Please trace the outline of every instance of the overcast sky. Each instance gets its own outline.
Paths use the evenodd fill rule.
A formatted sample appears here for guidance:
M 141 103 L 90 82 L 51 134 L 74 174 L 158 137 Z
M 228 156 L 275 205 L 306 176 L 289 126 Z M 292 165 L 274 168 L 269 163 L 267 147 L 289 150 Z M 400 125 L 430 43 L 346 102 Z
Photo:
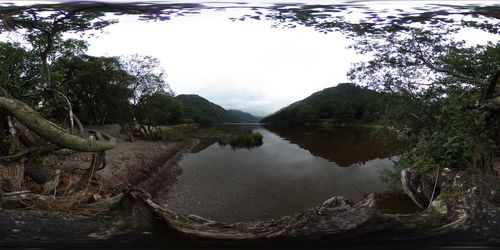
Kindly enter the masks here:
M 352 63 L 361 58 L 345 48 L 350 42 L 338 33 L 323 34 L 308 28 L 299 27 L 294 29 L 271 28 L 271 23 L 266 21 L 230 21 L 229 17 L 239 16 L 233 12 L 218 12 L 210 11 L 197 15 L 179 18 L 164 22 L 140 22 L 131 17 L 124 18 L 119 23 L 106 28 L 98 38 L 90 39 L 89 54 L 99 56 L 117 56 L 134 54 L 151 55 L 159 58 L 168 76 L 168 82 L 176 94 L 197 94 L 227 109 L 238 109 L 260 116 L 264 116 L 320 90 L 347 81 L 346 73 Z
M 159 22 L 151 22 L 137 21 L 134 16 L 120 17 L 120 22 L 106 28 L 95 38 L 87 39 L 90 44 L 89 54 L 96 56 L 125 56 L 134 54 L 149 55 L 159 58 L 167 74 L 167 81 L 176 94 L 197 94 L 227 109 L 238 109 L 259 116 L 264 116 L 278 110 L 315 92 L 347 81 L 346 74 L 352 63 L 365 59 L 345 47 L 351 42 L 338 33 L 322 34 L 310 28 L 300 27 L 293 29 L 271 28 L 271 22 L 254 20 L 232 22 L 229 18 L 248 14 L 248 10 L 215 11 L 205 11 L 201 14 L 175 18 L 169 21 Z M 373 8 L 406 9 L 425 3 L 420 1 L 379 1 L 369 5 Z M 475 31 L 467 30 L 458 36 L 470 41 L 471 45 L 499 39 L 494 36 Z M 465 0 L 445 3 L 466 4 Z M 487 1 L 481 1 L 474 4 L 485 3 L 492 3 Z M 333 1 L 315 0 L 322 3 Z

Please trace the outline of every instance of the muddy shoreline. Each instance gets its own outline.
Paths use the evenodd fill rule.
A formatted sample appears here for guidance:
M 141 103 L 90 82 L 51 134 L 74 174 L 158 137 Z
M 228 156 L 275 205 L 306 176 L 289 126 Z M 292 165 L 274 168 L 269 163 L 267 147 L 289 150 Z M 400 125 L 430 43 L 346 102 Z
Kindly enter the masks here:
M 393 208 L 384 207 L 382 195 L 372 194 L 356 204 L 344 197 L 333 197 L 319 206 L 300 213 L 267 221 L 229 224 L 212 221 L 196 216 L 178 214 L 158 205 L 155 201 L 156 189 L 172 184 L 181 172 L 176 163 L 200 142 L 196 138 L 181 142 L 172 143 L 152 142 L 134 142 L 136 148 L 125 155 L 120 145 L 110 156 L 110 168 L 100 174 L 103 182 L 115 180 L 112 191 L 121 192 L 120 200 L 106 211 L 92 216 L 80 216 L 74 214 L 25 209 L 0 209 L 0 247 L 101 248 L 167 248 L 204 247 L 286 247 L 303 248 L 318 247 L 357 248 L 361 247 L 398 248 L 437 248 L 455 246 L 498 246 L 500 231 L 500 209 L 494 202 L 497 190 L 480 178 L 460 173 L 442 177 L 446 180 L 445 189 L 450 195 L 435 201 L 427 210 L 408 214 L 386 213 Z M 161 146 L 151 150 L 147 146 Z M 151 158 L 144 158 L 144 152 Z M 116 166 L 120 162 L 127 164 Z
M 156 160 L 156 164 L 152 164 L 144 169 L 137 170 L 137 174 L 132 174 L 129 183 L 135 187 L 141 188 L 154 197 L 156 196 L 160 186 L 165 190 L 165 185 L 169 187 L 173 185 L 179 175 L 182 174 L 182 169 L 178 167 L 178 163 L 184 155 L 190 152 L 193 148 L 199 144 L 200 140 L 191 138 L 185 141 L 177 143 L 174 147 Z
M 139 187 L 147 191 L 155 191 L 154 187 L 149 189 L 147 185 L 160 185 L 164 184 L 171 185 L 180 172 L 176 165 L 179 160 L 194 147 L 199 144 L 199 140 L 191 138 L 181 141 L 153 141 L 143 140 L 138 138 L 133 142 L 128 141 L 126 135 L 119 133 L 119 126 L 115 125 L 108 125 L 104 126 L 89 127 L 88 129 L 93 129 L 104 132 L 113 136 L 117 142 L 115 148 L 106 151 L 107 165 L 104 169 L 98 171 L 96 177 L 102 186 L 101 192 L 115 195 L 121 192 L 130 186 L 138 188 Z M 59 163 L 61 168 L 70 173 L 77 174 L 88 167 L 91 157 L 89 153 L 79 152 L 67 155 L 60 155 L 55 158 Z M 151 177 L 157 176 L 160 170 L 167 178 L 163 180 L 155 179 L 160 183 L 154 183 L 148 180 Z
M 82 216 L 69 212 L 47 211 L 36 209 L 0 209 L 0 247 L 38 247 L 43 246 L 56 247 L 68 244 L 75 244 L 83 246 L 108 245 L 113 246 L 118 242 L 123 247 L 133 242 L 142 242 L 150 246 L 162 245 L 157 241 L 164 241 L 164 237 L 152 236 L 153 232 L 159 230 L 165 235 L 163 226 L 157 226 L 152 214 L 135 202 L 126 194 L 132 190 L 141 190 L 154 195 L 158 187 L 171 186 L 182 171 L 177 166 L 177 162 L 187 153 L 199 143 L 198 139 L 191 138 L 179 142 L 147 141 L 138 139 L 133 142 L 127 141 L 127 137 L 119 133 L 119 127 L 114 125 L 87 128 L 106 132 L 116 138 L 117 144 L 115 148 L 107 152 L 108 164 L 106 168 L 97 172 L 96 181 L 101 184 L 96 192 L 110 196 L 125 194 L 124 198 L 118 204 L 106 212 L 98 213 L 94 216 Z M 55 159 L 65 174 L 80 174 L 87 168 L 92 154 L 77 152 L 70 154 L 55 155 Z M 107 241 L 112 238 L 117 241 Z

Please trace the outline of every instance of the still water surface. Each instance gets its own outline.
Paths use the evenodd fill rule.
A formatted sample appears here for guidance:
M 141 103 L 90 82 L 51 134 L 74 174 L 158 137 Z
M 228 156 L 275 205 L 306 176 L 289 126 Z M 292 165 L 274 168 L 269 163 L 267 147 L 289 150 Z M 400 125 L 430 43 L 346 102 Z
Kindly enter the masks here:
M 233 149 L 229 146 L 222 147 L 215 143 L 198 152 L 187 155 L 178 163 L 183 172 L 170 190 L 160 191 L 159 201 L 171 210 L 184 214 L 195 214 L 215 221 L 232 222 L 262 220 L 275 218 L 303 211 L 308 208 L 320 205 L 325 200 L 333 196 L 346 196 L 356 201 L 371 192 L 379 192 L 385 190 L 385 184 L 380 181 L 380 170 L 393 167 L 393 162 L 388 158 L 391 154 L 389 147 L 380 140 L 370 137 L 370 130 L 365 128 L 351 128 L 347 127 L 330 130 L 273 130 L 253 125 L 252 130 L 259 132 L 263 135 L 263 146 L 251 149 Z

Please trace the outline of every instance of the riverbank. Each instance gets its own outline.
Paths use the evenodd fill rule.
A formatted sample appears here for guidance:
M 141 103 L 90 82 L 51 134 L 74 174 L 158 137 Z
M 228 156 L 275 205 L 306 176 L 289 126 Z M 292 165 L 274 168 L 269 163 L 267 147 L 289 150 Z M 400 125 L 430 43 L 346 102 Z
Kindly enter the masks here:
M 112 206 L 91 216 L 83 216 L 70 213 L 54 213 L 33 209 L 0 209 L 0 242 L 1 246 L 22 246 L 30 247 L 119 246 L 162 247 L 215 245 L 234 246 L 277 246 L 301 244 L 306 248 L 312 244 L 355 246 L 379 243 L 396 244 L 400 246 L 422 242 L 429 244 L 457 244 L 457 236 L 461 239 L 460 244 L 494 244 L 499 241 L 496 236 L 500 230 L 496 224 L 499 211 L 495 200 L 497 196 L 492 184 L 477 186 L 478 180 L 460 173 L 442 175 L 444 192 L 425 210 L 401 210 L 402 206 L 394 204 L 394 199 L 405 199 L 404 204 L 412 204 L 408 197 L 393 198 L 383 194 L 372 194 L 355 203 L 344 197 L 333 196 L 319 206 L 294 214 L 267 220 L 243 223 L 227 223 L 208 220 L 194 214 L 186 214 L 173 212 L 155 200 L 156 192 L 173 183 L 180 169 L 176 167 L 177 161 L 200 142 L 194 138 L 179 142 L 143 141 L 128 142 L 118 132 L 118 126 L 94 128 L 111 134 L 117 138 L 117 148 L 108 152 L 108 163 L 106 168 L 97 172 L 97 182 L 106 182 L 115 189 L 101 187 L 103 191 L 121 192 Z M 78 154 L 59 156 L 63 165 L 67 167 L 79 158 L 89 154 Z M 87 166 L 88 161 L 83 161 L 81 166 Z M 127 188 L 127 182 L 132 186 Z
M 159 171 L 169 171 L 162 174 L 163 179 L 154 185 L 171 185 L 175 178 L 180 173 L 175 168 L 177 162 L 182 156 L 198 144 L 199 140 L 190 138 L 182 141 L 170 141 L 160 140 L 156 141 L 137 139 L 132 142 L 128 140 L 128 136 L 120 133 L 120 127 L 117 125 L 106 125 L 104 126 L 94 126 L 84 128 L 87 130 L 96 130 L 113 136 L 116 140 L 116 145 L 113 149 L 106 151 L 106 157 L 107 163 L 104 169 L 97 171 L 96 181 L 101 185 L 99 192 L 103 194 L 114 195 L 120 193 L 129 186 L 136 187 L 140 187 L 147 191 L 155 191 L 149 185 L 153 184 L 148 178 L 154 175 Z M 82 152 L 78 152 L 68 155 L 61 155 L 57 156 L 57 160 L 63 169 L 69 173 L 73 172 L 81 172 L 89 166 L 93 154 Z M 140 184 L 147 181 L 150 184 Z

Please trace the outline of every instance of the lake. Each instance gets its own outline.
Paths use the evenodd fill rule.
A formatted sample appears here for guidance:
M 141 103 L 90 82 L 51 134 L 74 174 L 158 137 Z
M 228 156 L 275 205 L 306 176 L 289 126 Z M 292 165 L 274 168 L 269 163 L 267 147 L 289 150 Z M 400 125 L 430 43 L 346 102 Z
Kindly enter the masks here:
M 176 212 L 184 214 L 194 214 L 212 220 L 226 222 L 239 222 L 271 219 L 299 212 L 318 205 L 333 196 L 346 196 L 357 202 L 370 192 L 380 192 L 386 190 L 386 185 L 379 179 L 381 170 L 392 168 L 396 157 L 390 158 L 395 150 L 394 141 L 371 137 L 373 129 L 362 127 L 342 127 L 331 129 L 282 129 L 268 128 L 258 125 L 230 125 L 234 126 L 247 127 L 263 135 L 263 145 L 250 149 L 233 149 L 229 146 L 221 146 L 217 143 L 206 143 L 204 147 L 186 155 L 179 163 L 182 173 L 170 189 L 159 192 L 159 200 L 162 205 Z

